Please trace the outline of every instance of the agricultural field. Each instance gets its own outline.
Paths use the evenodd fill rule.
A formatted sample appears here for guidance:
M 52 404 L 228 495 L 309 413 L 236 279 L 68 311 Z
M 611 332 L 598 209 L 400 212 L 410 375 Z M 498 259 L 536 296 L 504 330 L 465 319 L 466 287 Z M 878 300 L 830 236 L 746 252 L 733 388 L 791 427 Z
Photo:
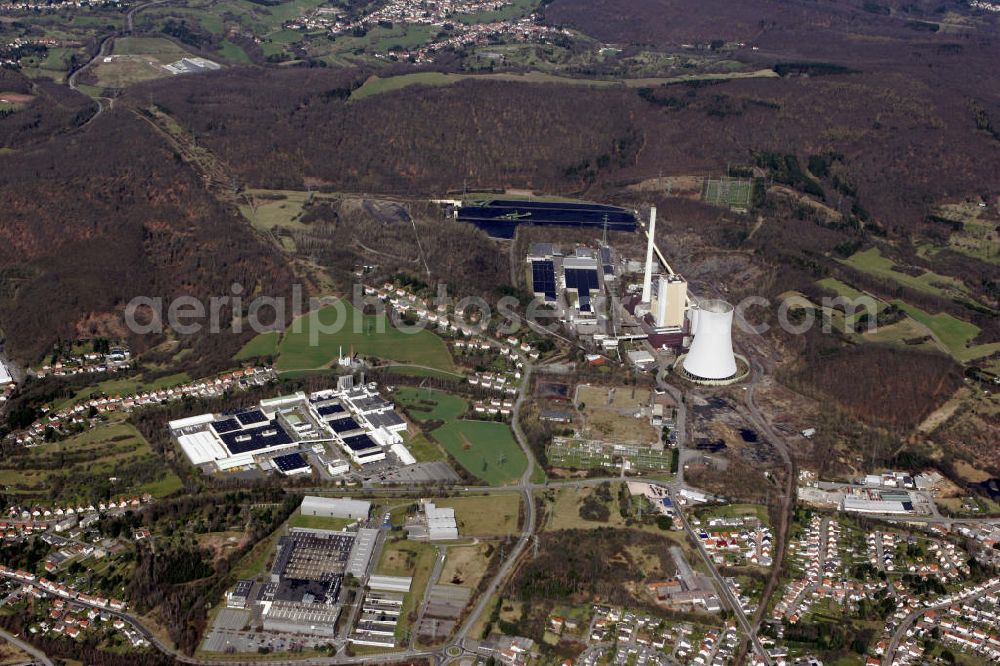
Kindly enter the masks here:
M 641 411 L 648 406 L 650 398 L 650 390 L 624 386 L 614 387 L 580 385 L 577 390 L 576 406 L 586 422 L 584 428 L 588 437 L 610 441 L 652 444 L 656 442 L 659 434 L 655 428 L 650 425 L 647 412 Z
M 523 473 L 527 464 L 527 458 L 513 437 L 508 425 L 501 423 L 459 419 L 468 407 L 467 401 L 457 396 L 430 389 L 418 389 L 406 387 L 398 389 L 394 395 L 400 405 L 407 409 L 413 419 L 420 421 L 444 421 L 442 425 L 430 432 L 431 436 L 471 474 L 492 485 L 501 485 L 515 482 Z
M 501 537 L 517 533 L 521 498 L 519 494 L 511 492 L 477 496 L 468 496 L 439 499 L 434 501 L 437 506 L 454 508 L 459 529 L 461 536 L 489 537 Z
M 149 493 L 160 498 L 182 488 L 181 480 L 164 464 L 137 430 L 129 424 L 119 421 L 98 426 L 93 429 L 61 441 L 18 450 L 0 461 L 0 483 L 8 494 L 22 495 L 27 500 L 50 503 L 69 502 L 94 504 L 113 496 Z
M 336 360 L 339 353 L 347 353 L 351 350 L 358 354 L 449 371 L 454 370 L 454 364 L 447 346 L 439 337 L 429 331 L 423 330 L 410 334 L 394 328 L 385 316 L 363 315 L 345 300 L 339 300 L 334 304 L 302 316 L 280 336 L 277 346 L 278 357 L 274 367 L 281 373 L 298 370 L 315 370 L 330 367 Z M 274 332 L 268 332 L 254 338 L 237 354 L 240 359 L 261 351 L 271 352 L 274 348 Z

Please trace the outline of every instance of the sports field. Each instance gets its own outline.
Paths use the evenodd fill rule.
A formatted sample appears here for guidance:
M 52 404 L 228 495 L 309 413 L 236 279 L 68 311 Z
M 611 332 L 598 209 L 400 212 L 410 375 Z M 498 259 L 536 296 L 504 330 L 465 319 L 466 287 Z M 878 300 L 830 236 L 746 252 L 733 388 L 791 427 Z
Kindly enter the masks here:
M 454 364 L 447 346 L 439 337 L 427 330 L 409 333 L 393 328 L 385 316 L 363 315 L 346 301 L 341 300 L 334 304 L 300 317 L 283 334 L 277 344 L 278 357 L 275 366 L 279 372 L 325 368 L 335 363 L 339 353 L 348 354 L 352 349 L 357 354 L 453 372 Z M 245 358 L 258 352 L 270 352 L 273 348 L 274 332 L 261 334 L 248 343 L 236 357 Z
M 508 425 L 501 423 L 459 419 L 468 407 L 467 401 L 460 397 L 437 390 L 405 387 L 394 392 L 394 398 L 407 409 L 412 418 L 418 421 L 444 421 L 443 425 L 433 430 L 430 435 L 448 451 L 450 455 L 470 473 L 491 485 L 502 485 L 516 482 L 524 471 L 527 464 L 527 458 L 515 440 Z
M 748 178 L 740 178 L 723 177 L 719 178 L 706 178 L 701 198 L 708 204 L 736 209 L 749 209 L 752 200 L 753 184 L 752 180 Z

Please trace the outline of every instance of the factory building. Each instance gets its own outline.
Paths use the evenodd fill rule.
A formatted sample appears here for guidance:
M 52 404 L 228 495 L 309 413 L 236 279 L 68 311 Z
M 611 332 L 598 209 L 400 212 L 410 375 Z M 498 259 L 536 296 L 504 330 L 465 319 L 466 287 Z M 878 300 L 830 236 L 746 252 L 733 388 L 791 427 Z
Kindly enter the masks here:
M 169 427 L 177 436 L 177 441 L 194 466 L 213 462 L 221 470 L 252 466 L 256 456 L 271 454 L 286 449 L 294 448 L 297 444 L 277 420 L 271 420 L 259 409 L 249 409 L 216 419 L 213 415 L 205 415 L 170 422 Z
M 685 325 L 685 312 L 687 308 L 687 283 L 682 276 L 674 274 L 661 274 L 658 281 L 655 323 L 657 329 L 666 329 L 679 330 Z
M 194 465 L 214 465 L 215 469 L 222 471 L 253 466 L 257 463 L 286 475 L 307 473 L 310 468 L 301 457 L 281 455 L 288 449 L 310 446 L 323 448 L 323 442 L 330 442 L 339 448 L 358 466 L 386 460 L 389 449 L 403 465 L 415 464 L 415 459 L 405 447 L 402 436 L 408 425 L 395 411 L 394 404 L 380 396 L 374 383 L 355 387 L 352 381 L 340 381 L 336 390 L 319 391 L 308 396 L 303 392 L 262 400 L 260 406 L 219 416 L 208 414 L 171 421 L 169 427 L 181 448 Z M 330 472 L 341 475 L 350 470 Z
M 423 506 L 427 524 L 427 539 L 431 541 L 454 540 L 459 538 L 458 528 L 454 508 L 440 508 L 431 502 L 424 502 Z
M 348 519 L 363 520 L 367 519 L 371 508 L 371 501 L 359 500 L 346 497 L 342 498 L 331 498 L 312 496 L 305 496 L 300 507 L 301 515 L 317 516 Z

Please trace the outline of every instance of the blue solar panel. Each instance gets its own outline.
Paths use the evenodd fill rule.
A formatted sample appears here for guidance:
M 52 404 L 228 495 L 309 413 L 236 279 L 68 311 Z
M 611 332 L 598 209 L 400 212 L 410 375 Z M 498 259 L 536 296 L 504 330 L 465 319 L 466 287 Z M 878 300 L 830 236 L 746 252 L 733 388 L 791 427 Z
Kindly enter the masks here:
M 570 289 L 578 289 L 582 291 L 585 289 L 596 289 L 598 286 L 598 278 L 596 270 L 592 269 L 577 269 L 565 268 L 566 287 Z
M 348 418 L 337 419 L 328 421 L 328 423 L 334 432 L 339 433 L 349 432 L 360 428 L 360 426 L 353 418 L 347 417 Z
M 283 472 L 307 468 L 309 466 L 307 462 L 299 452 L 280 456 L 274 458 L 273 462 L 277 469 Z
M 275 421 L 271 421 L 262 426 L 220 434 L 222 440 L 231 453 L 236 454 L 292 443 L 292 439 L 284 429 Z
M 377 445 L 368 435 L 363 434 L 350 437 L 344 439 L 345 444 L 353 451 L 358 452 L 373 448 L 378 448 Z
M 345 411 L 343 406 L 339 404 L 332 404 L 324 406 L 318 408 L 317 411 L 320 416 L 326 416 L 339 413 Z
M 552 261 L 532 261 L 532 281 L 534 293 L 544 293 L 545 299 L 551 301 L 556 301 L 556 290 L 555 283 L 554 266 Z
M 238 430 L 242 427 L 240 425 L 236 419 L 225 419 L 223 420 L 217 421 L 211 424 L 211 427 L 217 434 L 221 434 Z
M 591 312 L 592 310 L 590 291 L 598 289 L 598 280 L 597 271 L 593 269 L 574 269 L 568 268 L 564 270 L 567 289 L 574 289 L 578 290 L 579 302 L 579 310 L 582 312 Z
M 267 420 L 263 412 L 258 409 L 251 409 L 236 414 L 235 418 L 244 426 L 260 423 Z

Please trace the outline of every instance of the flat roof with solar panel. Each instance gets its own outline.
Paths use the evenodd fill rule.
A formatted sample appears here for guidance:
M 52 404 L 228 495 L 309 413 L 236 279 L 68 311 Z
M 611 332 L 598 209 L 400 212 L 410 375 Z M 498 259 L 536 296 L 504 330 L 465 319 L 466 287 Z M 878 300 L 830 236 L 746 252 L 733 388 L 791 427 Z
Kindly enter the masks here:
M 240 424 L 234 417 L 213 422 L 209 425 L 216 433 L 220 435 L 242 429 Z
M 591 297 L 590 292 L 598 290 L 598 277 L 597 270 L 593 268 L 565 268 L 564 272 L 567 290 L 574 290 L 578 291 L 579 309 L 582 312 L 592 312 Z
M 350 432 L 361 429 L 361 427 L 355 419 L 350 417 L 345 418 L 329 420 L 328 424 L 333 431 L 338 434 Z
M 354 452 L 359 452 L 366 451 L 370 449 L 379 449 L 378 445 L 366 434 L 354 435 L 356 436 L 347 437 L 343 439 L 344 443 Z
M 275 421 L 271 421 L 261 426 L 220 434 L 220 437 L 228 450 L 234 454 L 244 453 L 284 445 L 291 444 L 293 441 L 289 434 Z
M 296 452 L 275 457 L 272 462 L 276 469 L 284 474 L 293 474 L 303 472 L 309 470 L 309 465 L 301 453 Z
M 317 413 L 321 416 L 328 416 L 345 412 L 344 406 L 338 403 L 326 405 L 317 408 Z
M 546 301 L 556 301 L 556 288 L 554 266 L 553 260 L 537 260 L 532 262 L 532 282 L 534 294 L 542 293 Z
M 267 422 L 267 418 L 260 409 L 252 409 L 240 412 L 234 415 L 234 418 L 239 422 L 242 427 L 246 427 Z

